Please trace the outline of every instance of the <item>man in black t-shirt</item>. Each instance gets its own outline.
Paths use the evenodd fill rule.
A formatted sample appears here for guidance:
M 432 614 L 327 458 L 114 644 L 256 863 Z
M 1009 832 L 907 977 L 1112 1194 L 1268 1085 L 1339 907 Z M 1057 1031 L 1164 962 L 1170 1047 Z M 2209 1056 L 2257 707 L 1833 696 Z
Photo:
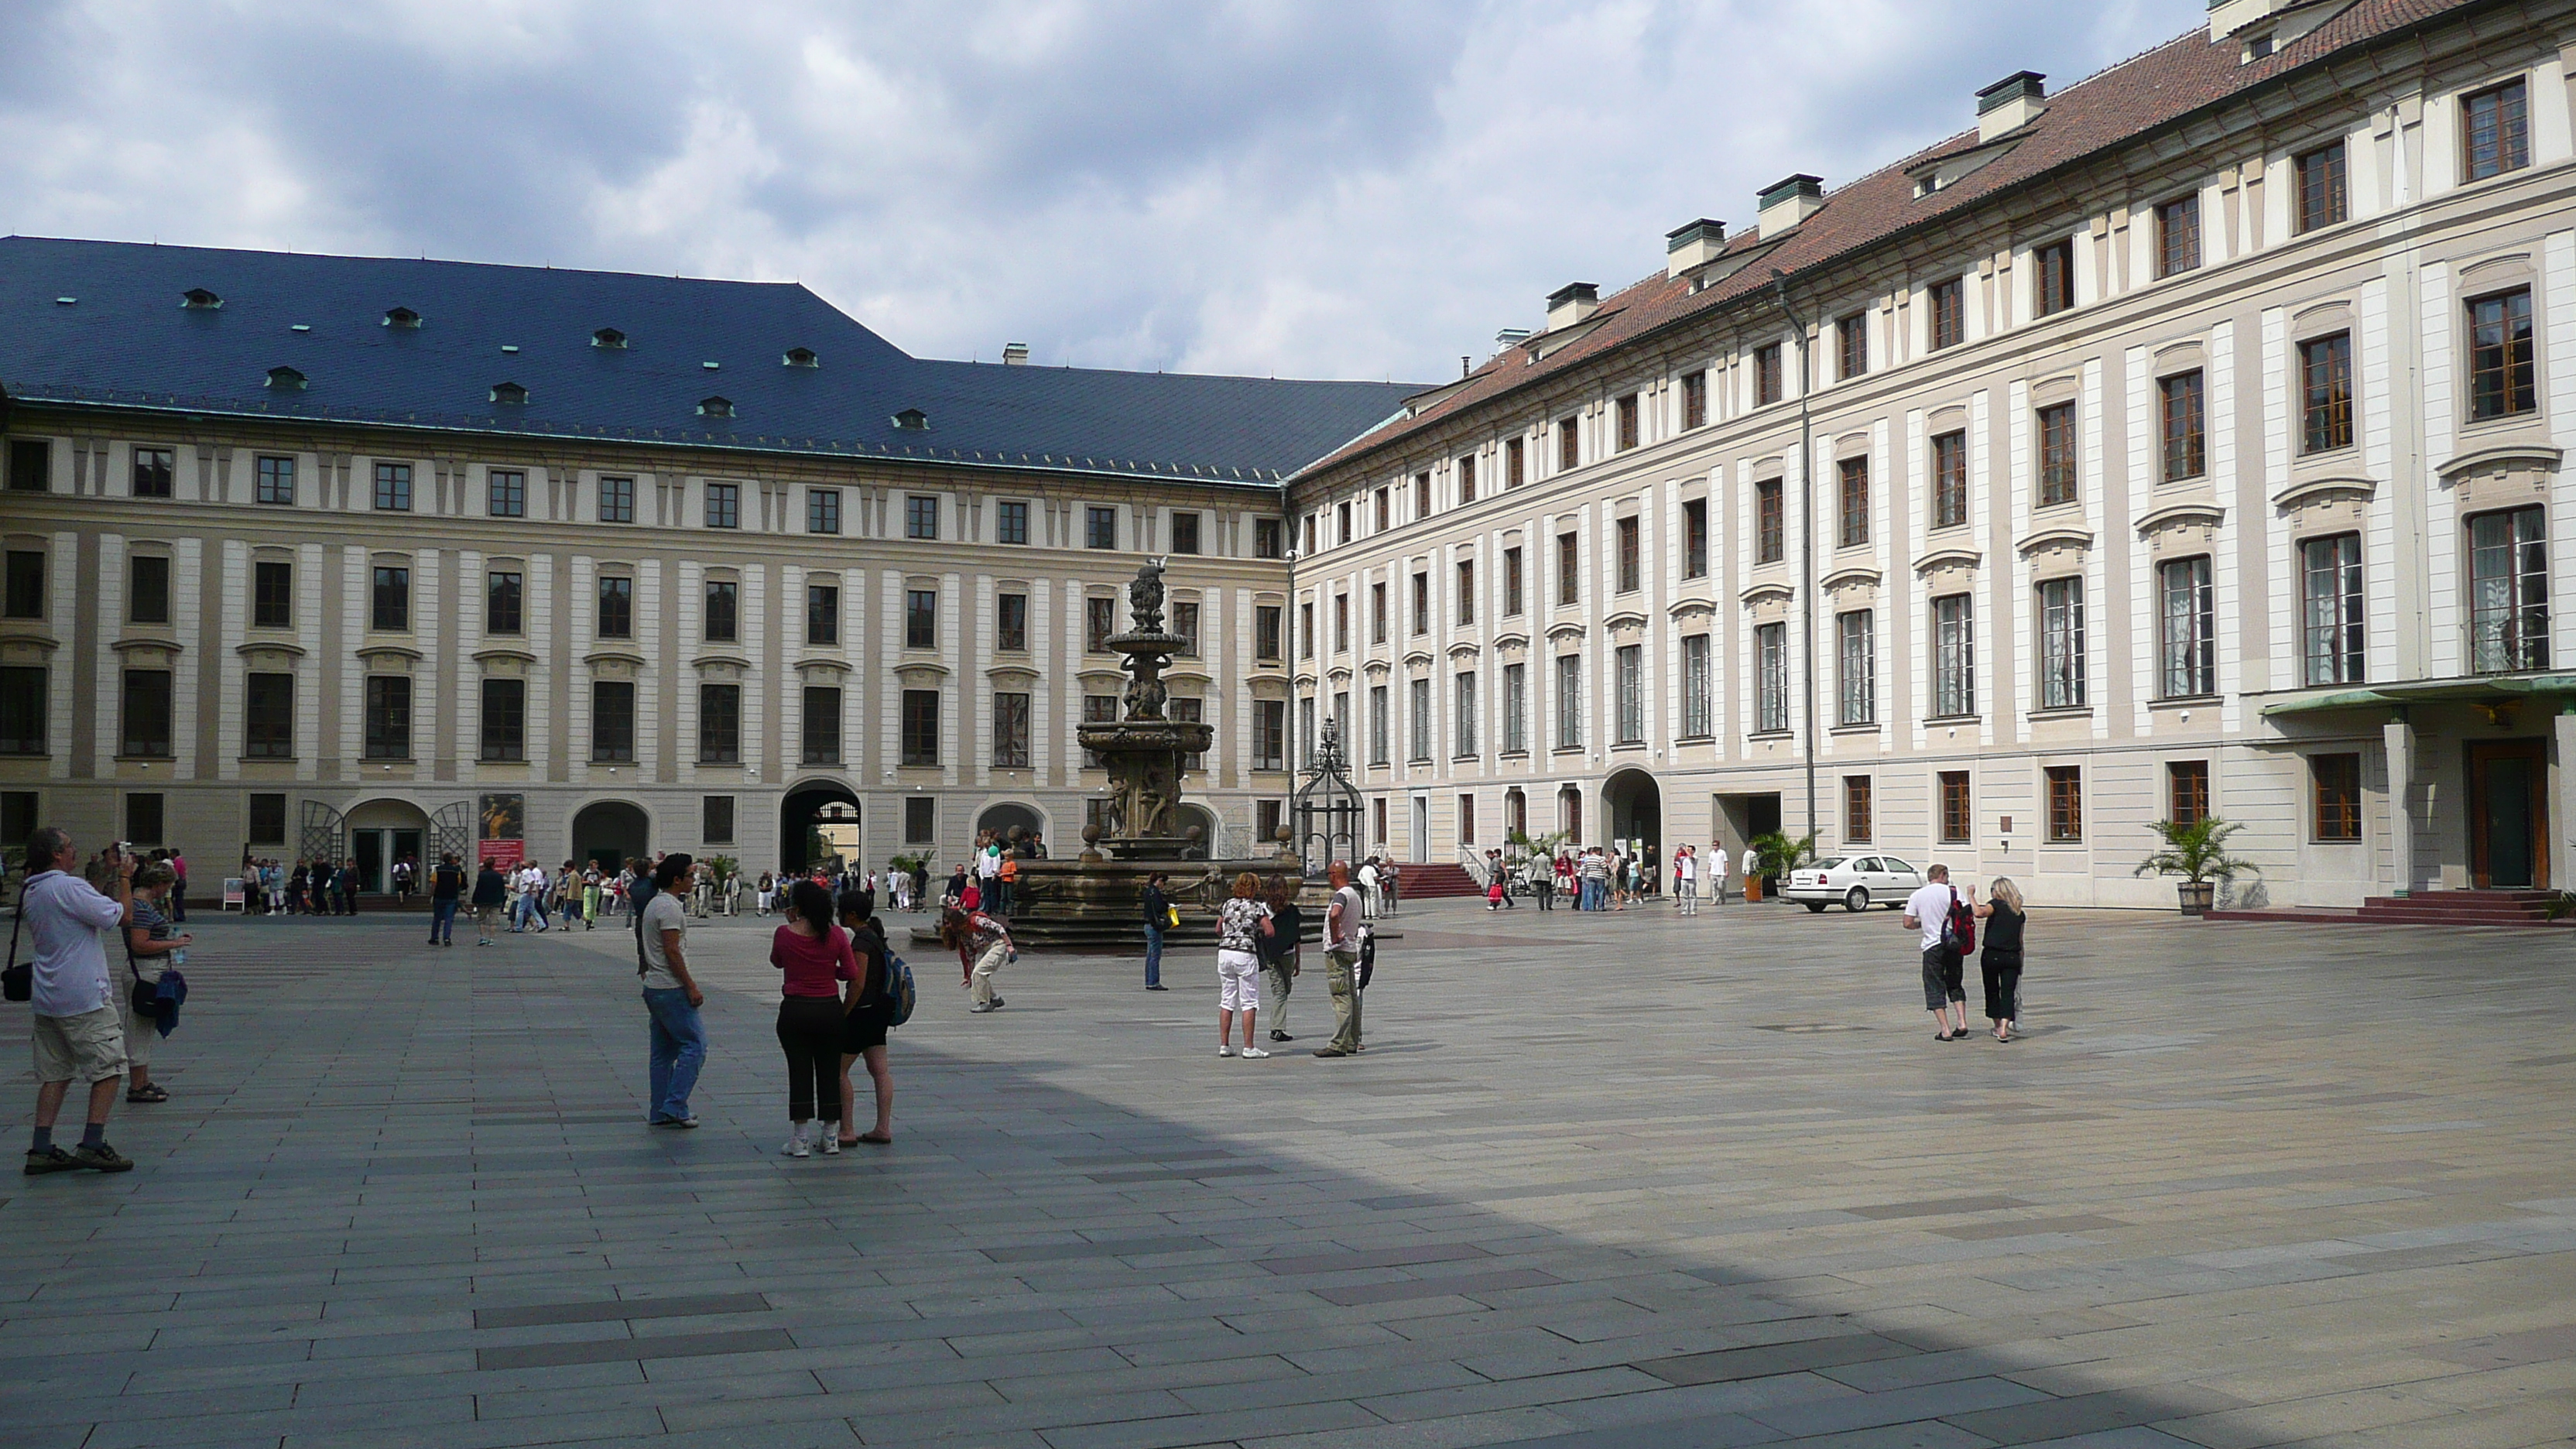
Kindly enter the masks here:
M 452 927 L 462 897 L 464 875 L 452 853 L 445 853 L 430 873 L 430 892 L 433 916 L 429 939 L 431 944 L 452 946 Z

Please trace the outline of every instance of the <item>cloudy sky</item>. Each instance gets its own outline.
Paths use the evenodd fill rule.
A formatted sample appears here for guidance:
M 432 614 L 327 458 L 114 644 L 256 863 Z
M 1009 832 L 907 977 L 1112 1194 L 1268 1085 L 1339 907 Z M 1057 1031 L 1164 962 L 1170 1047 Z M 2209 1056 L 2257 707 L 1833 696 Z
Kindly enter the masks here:
M 1840 183 L 1972 123 L 1975 88 L 2024 67 L 2066 84 L 2199 23 L 2204 0 L 1394 0 L 907 0 L 805 5 L 667 0 L 0 0 L 0 232 L 361 253 L 802 281 L 913 353 L 993 359 L 1005 340 L 1027 340 L 1040 363 L 1438 381 L 1503 327 L 1535 324 L 1545 292 L 1572 279 L 1616 286 L 1660 268 L 1662 233 L 1698 215 L 1747 223 L 1757 187 L 1797 170 Z

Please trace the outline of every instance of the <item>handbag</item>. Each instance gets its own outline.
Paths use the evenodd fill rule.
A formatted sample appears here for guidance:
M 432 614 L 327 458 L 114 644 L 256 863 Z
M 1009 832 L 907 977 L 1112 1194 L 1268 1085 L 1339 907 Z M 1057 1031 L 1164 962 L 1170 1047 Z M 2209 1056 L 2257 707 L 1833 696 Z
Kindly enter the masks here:
M 22 881 L 20 902 L 13 923 L 7 966 L 0 973 L 0 998 L 14 1002 L 30 1001 L 32 997 L 32 962 L 22 965 L 17 960 L 19 939 L 25 906 L 25 888 Z

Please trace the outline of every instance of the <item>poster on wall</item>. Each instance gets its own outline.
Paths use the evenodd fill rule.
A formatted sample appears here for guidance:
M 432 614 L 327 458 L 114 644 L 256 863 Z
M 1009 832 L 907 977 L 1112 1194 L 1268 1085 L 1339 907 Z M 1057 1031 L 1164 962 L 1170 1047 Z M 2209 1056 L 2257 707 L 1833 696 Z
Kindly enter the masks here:
M 488 860 L 506 871 L 524 860 L 524 795 L 517 793 L 496 793 L 479 796 L 478 860 Z

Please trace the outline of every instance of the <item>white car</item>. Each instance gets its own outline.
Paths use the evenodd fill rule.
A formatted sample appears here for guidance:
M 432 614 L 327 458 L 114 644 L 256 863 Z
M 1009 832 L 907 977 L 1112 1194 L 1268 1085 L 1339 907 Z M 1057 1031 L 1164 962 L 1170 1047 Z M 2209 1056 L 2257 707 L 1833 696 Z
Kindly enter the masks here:
M 1804 904 L 1810 912 L 1820 913 L 1837 900 L 1849 911 L 1860 912 L 1875 903 L 1899 910 L 1909 896 L 1924 883 L 1920 872 L 1908 863 L 1888 855 L 1857 854 L 1816 860 L 1793 870 L 1782 890 L 1783 898 Z

